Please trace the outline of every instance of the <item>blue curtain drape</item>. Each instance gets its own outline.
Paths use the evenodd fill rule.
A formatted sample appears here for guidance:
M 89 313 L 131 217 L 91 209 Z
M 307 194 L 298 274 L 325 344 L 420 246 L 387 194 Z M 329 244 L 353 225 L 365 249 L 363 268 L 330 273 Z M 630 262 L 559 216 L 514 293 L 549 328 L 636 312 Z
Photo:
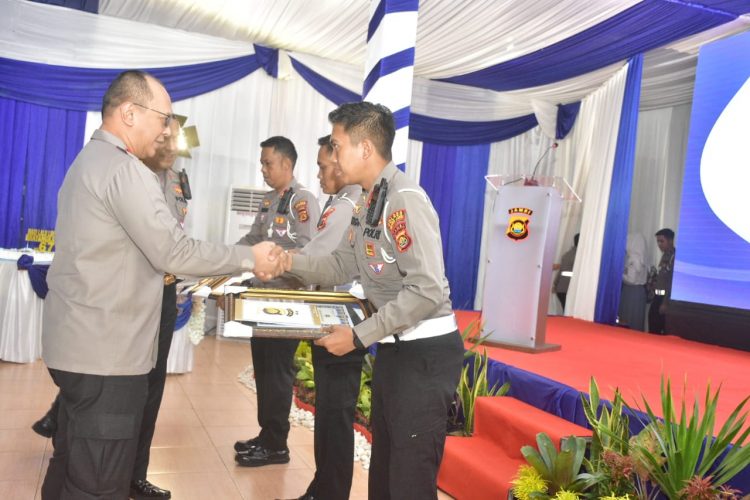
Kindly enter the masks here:
M 479 145 L 505 140 L 530 130 L 538 124 L 536 117 L 532 114 L 510 119 L 484 122 L 475 122 L 441 119 L 413 113 L 409 115 L 409 138 L 416 140 L 435 144 L 454 145 Z M 294 68 L 307 82 L 321 94 L 337 105 L 361 100 L 361 96 L 329 80 L 292 57 L 291 61 Z M 558 121 L 557 125 L 558 139 L 564 138 L 574 125 L 580 106 L 580 102 L 560 106 L 558 110 Z M 398 124 L 400 110 L 396 110 L 394 115 Z
M 100 110 L 103 96 L 110 83 L 123 69 L 105 69 L 66 67 L 0 58 L 0 96 L 47 106 L 72 110 L 87 111 Z M 179 101 L 221 88 L 250 74 L 261 67 L 272 76 L 277 72 L 278 52 L 274 49 L 259 49 L 257 54 L 213 62 L 162 68 L 144 68 L 162 81 L 169 92 L 173 101 Z
M 0 247 L 15 248 L 24 246 L 24 239 L 27 228 L 55 229 L 57 192 L 67 170 L 83 144 L 86 113 L 82 111 L 71 111 L 47 107 L 0 97 L 0 157 L 0 229 Z
M 643 60 L 643 55 L 639 54 L 631 59 L 628 69 L 616 148 L 607 213 L 594 318 L 597 323 L 614 324 L 617 317 L 624 265 L 635 156 L 638 116 Z
M 485 193 L 485 180 L 490 150 L 490 144 L 466 146 L 455 146 L 424 143 L 422 153 L 421 179 L 420 183 L 427 193 L 439 215 L 446 275 L 450 284 L 453 307 L 457 309 L 473 309 L 474 299 L 477 287 L 477 273 L 480 253 Z
M 620 13 L 575 35 L 532 53 L 464 75 L 443 79 L 448 82 L 479 87 L 499 91 L 508 91 L 548 84 L 574 77 L 596 70 L 638 54 L 734 20 L 738 17 L 735 11 L 743 9 L 734 2 L 729 2 L 729 11 L 720 10 L 724 2 L 714 2 L 718 8 L 705 8 L 694 2 L 671 0 L 644 0 Z
M 556 136 L 554 137 L 558 140 L 564 139 L 572 129 L 581 107 L 581 103 L 580 101 L 572 103 L 566 105 L 558 104 L 557 109 Z
M 87 12 L 94 14 L 98 14 L 99 8 L 99 0 L 30 0 L 38 3 L 59 6 Z

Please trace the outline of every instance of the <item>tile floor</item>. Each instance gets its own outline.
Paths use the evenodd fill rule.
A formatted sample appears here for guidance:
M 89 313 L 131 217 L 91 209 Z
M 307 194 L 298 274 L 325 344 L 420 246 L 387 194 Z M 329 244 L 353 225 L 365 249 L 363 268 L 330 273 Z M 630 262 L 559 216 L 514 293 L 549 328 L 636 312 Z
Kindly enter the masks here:
M 235 465 L 232 445 L 238 439 L 253 437 L 258 433 L 255 394 L 237 381 L 237 376 L 250 362 L 249 347 L 245 343 L 207 337 L 195 350 L 194 371 L 188 374 L 168 376 L 152 447 L 148 479 L 157 485 L 171 490 L 174 500 L 210 499 L 215 500 L 295 498 L 303 493 L 314 473 L 313 433 L 305 428 L 292 427 L 289 438 L 291 463 L 257 468 L 242 468 Z M 41 498 L 39 492 L 51 451 L 51 442 L 33 433 L 29 426 L 47 410 L 57 391 L 41 361 L 31 364 L 15 364 L 0 361 L 0 498 L 10 500 L 29 500 Z M 354 477 L 351 499 L 367 499 L 367 473 L 358 463 L 354 465 Z M 439 492 L 439 499 L 450 499 L 448 495 Z

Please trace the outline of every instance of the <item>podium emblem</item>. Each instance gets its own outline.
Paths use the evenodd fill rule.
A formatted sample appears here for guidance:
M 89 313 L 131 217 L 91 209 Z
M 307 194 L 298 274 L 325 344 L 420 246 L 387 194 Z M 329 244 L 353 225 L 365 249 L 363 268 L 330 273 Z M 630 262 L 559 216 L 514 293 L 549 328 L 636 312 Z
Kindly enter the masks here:
M 511 239 L 515 241 L 520 241 L 528 237 L 529 232 L 528 228 L 529 224 L 529 220 L 533 212 L 531 209 L 520 207 L 515 207 L 508 210 L 509 216 L 508 227 L 505 234 Z

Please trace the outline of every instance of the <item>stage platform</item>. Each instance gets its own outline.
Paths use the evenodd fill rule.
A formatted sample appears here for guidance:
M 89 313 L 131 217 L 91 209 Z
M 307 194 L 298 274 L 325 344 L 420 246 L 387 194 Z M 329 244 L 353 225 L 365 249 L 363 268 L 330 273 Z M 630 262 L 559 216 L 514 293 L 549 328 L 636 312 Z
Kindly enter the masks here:
M 691 405 L 696 396 L 702 402 L 708 384 L 714 390 L 721 384 L 717 415 L 717 429 L 724 423 L 734 408 L 750 394 L 750 353 L 691 341 L 673 336 L 660 336 L 563 317 L 548 317 L 546 342 L 562 345 L 561 350 L 535 354 L 484 346 L 492 360 L 489 370 L 489 381 L 510 382 L 511 388 L 508 395 L 546 412 L 582 426 L 587 426 L 580 398 L 580 393 L 588 393 L 590 376 L 597 379 L 602 399 L 611 399 L 615 388 L 619 388 L 627 403 L 637 408 L 644 408 L 641 395 L 645 396 L 654 411 L 660 413 L 660 379 L 663 374 L 671 379 L 673 394 L 677 400 L 684 393 Z M 479 317 L 479 313 L 471 311 L 456 311 L 460 330 Z M 746 469 L 731 483 L 746 492 L 750 491 L 750 470 Z M 638 426 L 637 421 L 630 426 Z

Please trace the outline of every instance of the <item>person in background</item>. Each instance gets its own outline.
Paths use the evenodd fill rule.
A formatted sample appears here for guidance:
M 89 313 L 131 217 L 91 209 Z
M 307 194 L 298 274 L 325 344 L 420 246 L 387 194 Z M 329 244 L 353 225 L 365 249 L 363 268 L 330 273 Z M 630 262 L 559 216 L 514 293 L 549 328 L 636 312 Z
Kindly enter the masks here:
M 567 293 L 571 278 L 576 256 L 577 249 L 580 233 L 574 235 L 574 245 L 561 257 L 561 261 L 558 267 L 558 273 L 555 278 L 553 286 L 555 292 L 562 305 L 563 310 L 565 309 Z
M 251 338 L 251 353 L 257 390 L 257 419 L 261 429 L 259 436 L 235 442 L 235 461 L 239 466 L 256 467 L 271 464 L 288 463 L 290 459 L 287 441 L 290 428 L 289 420 L 295 376 L 294 354 L 300 341 L 292 339 Z M 300 249 L 312 239 L 316 231 L 315 224 L 320 214 L 320 208 L 316 197 L 295 179 L 294 170 L 297 159 L 297 152 L 291 140 L 281 136 L 274 136 L 261 143 L 261 171 L 265 181 L 272 189 L 266 193 L 261 201 L 259 211 L 249 231 L 238 243 L 253 245 L 267 240 L 288 250 Z M 283 276 L 264 285 L 271 288 L 296 289 L 302 285 L 298 280 Z
M 630 233 L 627 239 L 624 272 L 622 278 L 622 284 L 618 316 L 618 324 L 634 330 L 644 331 L 646 307 L 646 291 L 645 286 L 647 278 L 647 268 L 645 260 L 646 242 L 642 234 L 638 233 Z
M 314 478 L 299 500 L 325 499 L 330 500 L 345 500 L 349 498 L 353 476 L 354 442 L 354 415 L 359 392 L 363 360 L 367 350 L 356 349 L 343 356 L 335 356 L 319 345 L 312 345 L 312 354 L 316 394 L 315 403 L 315 419 L 314 452 L 316 467 Z M 318 177 L 323 193 L 330 195 L 317 225 L 317 232 L 311 241 L 301 249 L 300 254 L 312 256 L 331 255 L 345 236 L 350 224 L 355 206 L 361 195 L 361 187 L 357 185 L 345 185 L 335 162 L 329 135 L 318 139 L 319 148 L 317 161 L 319 168 Z
M 668 228 L 663 228 L 655 233 L 657 245 L 662 254 L 659 264 L 657 273 L 654 280 L 649 282 L 649 294 L 654 296 L 650 306 L 648 316 L 648 329 L 649 333 L 664 334 L 665 332 L 666 314 L 671 295 L 671 289 L 673 272 L 676 249 L 674 245 L 674 239 L 675 235 L 674 231 Z

